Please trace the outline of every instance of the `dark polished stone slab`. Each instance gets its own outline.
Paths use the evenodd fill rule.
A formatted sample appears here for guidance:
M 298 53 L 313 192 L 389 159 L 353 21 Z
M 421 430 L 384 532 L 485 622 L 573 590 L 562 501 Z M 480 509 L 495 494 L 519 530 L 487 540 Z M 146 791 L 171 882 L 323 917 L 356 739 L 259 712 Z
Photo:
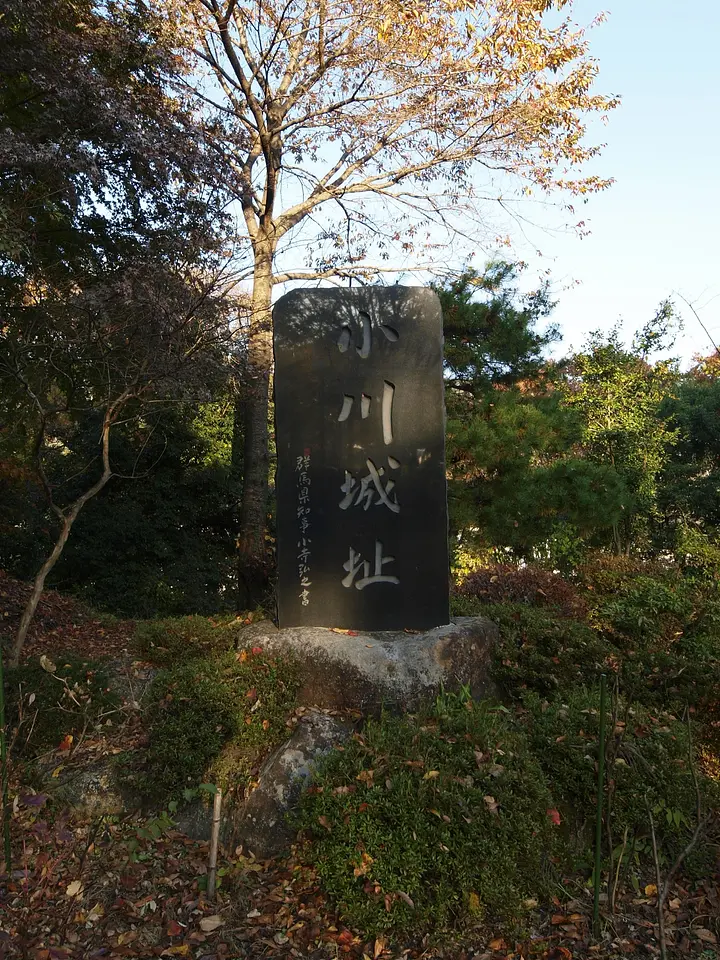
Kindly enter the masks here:
M 295 290 L 280 299 L 274 307 L 275 407 L 278 466 L 276 482 L 278 526 L 278 605 L 280 626 L 330 626 L 362 630 L 425 629 L 449 622 L 447 526 L 442 365 L 442 317 L 438 297 L 427 288 L 397 287 L 348 290 Z

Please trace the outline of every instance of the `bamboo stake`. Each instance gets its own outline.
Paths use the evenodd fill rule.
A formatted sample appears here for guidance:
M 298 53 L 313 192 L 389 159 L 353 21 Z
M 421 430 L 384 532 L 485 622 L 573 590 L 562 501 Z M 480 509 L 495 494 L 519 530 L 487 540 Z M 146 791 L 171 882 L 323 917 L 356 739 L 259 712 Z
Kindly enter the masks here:
M 207 897 L 211 902 L 214 898 L 215 894 L 217 871 L 217 861 L 222 799 L 222 792 L 220 788 L 216 788 L 214 796 L 210 843 L 208 875 L 207 890 Z
M 605 736 L 605 726 L 606 676 L 603 672 L 600 678 L 600 721 L 597 790 L 594 880 L 593 934 L 599 937 L 599 908 L 601 861 L 602 825 L 604 786 Z

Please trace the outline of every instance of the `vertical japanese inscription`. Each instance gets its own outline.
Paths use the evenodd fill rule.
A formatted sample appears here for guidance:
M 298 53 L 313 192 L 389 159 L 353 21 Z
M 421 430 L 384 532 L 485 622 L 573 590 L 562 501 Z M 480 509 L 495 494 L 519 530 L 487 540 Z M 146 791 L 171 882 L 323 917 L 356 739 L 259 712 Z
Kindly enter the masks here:
M 338 505 L 342 511 L 361 504 L 366 512 L 373 504 L 385 506 L 392 513 L 398 514 L 401 507 L 394 492 L 396 480 L 389 478 L 384 482 L 385 468 L 376 466 L 372 459 L 366 458 L 367 474 L 358 481 L 348 469 L 344 470 L 345 479 L 339 490 L 345 495 Z M 370 575 L 370 564 L 350 544 L 348 560 L 342 566 L 347 575 L 341 579 L 343 587 L 361 590 L 370 585 L 384 583 L 400 585 L 399 576 L 383 573 L 383 566 L 394 562 L 395 556 L 383 557 L 383 546 L 380 540 L 374 540 L 374 573 Z M 383 379 L 381 417 L 383 444 L 388 445 L 393 441 L 392 410 L 395 392 L 395 385 Z M 371 357 L 373 324 L 367 311 L 360 311 L 361 344 L 355 348 L 357 354 L 363 361 Z M 347 353 L 353 338 L 352 329 L 349 324 L 344 324 L 336 345 L 341 353 Z M 338 422 L 343 423 L 349 419 L 355 397 L 351 394 L 344 393 L 342 407 Z M 360 401 L 360 412 L 363 420 L 369 417 L 373 395 L 362 391 Z M 389 342 L 396 343 L 400 338 L 398 331 L 383 322 L 377 325 Z M 387 461 L 389 469 L 400 470 L 400 462 L 388 454 Z M 363 576 L 356 580 L 356 575 L 362 568 Z
M 447 528 L 443 423 L 442 320 L 436 295 L 426 289 L 393 287 L 346 291 L 298 289 L 280 300 L 275 308 L 275 403 L 277 435 L 278 605 L 280 626 L 309 624 L 373 630 L 430 627 L 448 622 Z
M 308 606 L 310 601 L 310 594 L 309 589 L 312 584 L 309 578 L 311 553 L 310 522 L 311 511 L 310 506 L 310 489 L 311 481 L 309 473 L 310 463 L 310 449 L 306 448 L 302 456 L 297 456 L 295 466 L 297 477 L 297 511 L 298 529 L 297 552 L 297 564 L 300 589 L 299 597 L 303 606 Z

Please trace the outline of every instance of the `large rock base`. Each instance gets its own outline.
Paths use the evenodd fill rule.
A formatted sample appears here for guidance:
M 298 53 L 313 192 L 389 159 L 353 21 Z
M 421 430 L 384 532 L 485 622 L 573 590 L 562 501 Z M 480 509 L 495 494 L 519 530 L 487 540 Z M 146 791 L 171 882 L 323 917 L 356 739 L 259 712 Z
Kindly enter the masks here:
M 496 694 L 490 675 L 491 652 L 498 638 L 498 626 L 483 618 L 463 617 L 424 633 L 393 632 L 359 633 L 315 627 L 305 627 L 278 629 L 269 621 L 262 621 L 243 630 L 239 637 L 239 644 L 261 646 L 266 652 L 289 655 L 298 663 L 302 682 L 299 698 L 301 703 L 326 708 L 359 710 L 364 713 L 377 713 L 382 707 L 412 709 L 421 701 L 435 695 L 441 687 L 451 691 L 465 684 L 476 698 Z
M 496 694 L 490 673 L 491 654 L 499 633 L 495 624 L 482 618 L 457 618 L 453 623 L 422 633 L 358 633 L 313 627 L 277 629 L 269 620 L 245 628 L 238 637 L 239 646 L 261 646 L 266 653 L 288 655 L 297 663 L 301 677 L 300 704 L 321 709 L 309 709 L 288 741 L 270 756 L 260 771 L 259 785 L 239 809 L 227 812 L 220 834 L 225 845 L 239 845 L 260 859 L 276 856 L 293 841 L 293 832 L 286 815 L 295 806 L 301 792 L 312 777 L 314 763 L 352 734 L 353 724 L 321 711 L 356 711 L 364 715 L 377 714 L 383 707 L 409 711 L 438 693 L 441 688 L 450 691 L 466 685 L 476 699 Z M 209 828 L 209 811 L 198 804 L 181 812 L 178 825 L 192 836 L 205 837 Z
M 220 831 L 221 842 L 231 850 L 241 845 L 244 852 L 262 860 L 277 856 L 292 843 L 295 833 L 286 816 L 296 805 L 302 791 L 312 777 L 315 764 L 334 748 L 350 737 L 354 728 L 353 723 L 324 713 L 318 710 L 308 710 L 300 719 L 290 738 L 268 757 L 260 771 L 257 786 L 245 801 L 237 807 L 223 810 Z M 196 801 L 180 809 L 176 819 L 177 825 L 182 832 L 195 839 L 206 840 L 210 838 L 211 818 L 209 805 Z

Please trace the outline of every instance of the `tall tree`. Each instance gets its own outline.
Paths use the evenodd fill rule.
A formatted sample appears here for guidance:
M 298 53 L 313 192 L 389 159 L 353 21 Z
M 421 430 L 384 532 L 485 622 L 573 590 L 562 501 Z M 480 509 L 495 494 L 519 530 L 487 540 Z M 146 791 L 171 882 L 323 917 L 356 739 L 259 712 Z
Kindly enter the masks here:
M 625 509 L 621 522 L 614 524 L 614 548 L 619 553 L 629 553 L 647 532 L 647 523 L 657 511 L 658 477 L 668 461 L 671 449 L 677 439 L 677 430 L 660 416 L 661 404 L 678 379 L 677 364 L 674 360 L 649 361 L 650 352 L 669 344 L 673 315 L 672 304 L 664 302 L 653 319 L 636 335 L 632 348 L 628 349 L 623 343 L 617 328 L 608 334 L 592 333 L 585 347 L 572 358 L 566 383 L 566 403 L 581 415 L 583 426 L 581 445 L 583 456 L 590 460 L 609 465 L 620 475 L 633 497 L 632 509 Z
M 244 484 L 241 517 L 241 552 L 248 569 L 262 569 L 268 474 L 268 400 L 272 353 L 271 304 L 274 286 L 291 281 L 363 277 L 416 264 L 431 265 L 444 238 L 474 234 L 483 220 L 484 194 L 476 173 L 513 175 L 527 192 L 559 189 L 581 194 L 604 187 L 608 181 L 572 173 L 598 149 L 584 144 L 584 116 L 609 111 L 617 101 L 591 91 L 597 70 L 584 33 L 570 19 L 571 0 L 433 0 L 429 3 L 392 0 L 275 0 L 247 5 L 232 0 L 152 0 L 153 9 L 162 9 L 193 72 L 186 78 L 213 123 L 213 141 L 219 157 L 232 157 L 233 177 L 226 182 L 238 201 L 251 261 L 252 307 L 248 336 L 249 379 L 245 402 Z
M 32 284 L 76 287 L 79 282 L 140 253 L 169 261 L 192 262 L 198 269 L 216 254 L 223 199 L 213 185 L 212 175 L 219 161 L 205 152 L 201 128 L 180 98 L 168 96 L 168 85 L 182 67 L 162 37 L 160 21 L 150 15 L 141 0 L 102 3 L 97 0 L 0 0 L 0 117 L 4 131 L 0 146 L 0 277 L 5 300 L 14 295 L 12 287 L 25 289 Z
M 661 547 L 674 550 L 681 561 L 692 563 L 706 554 L 712 561 L 701 565 L 714 567 L 715 577 L 720 576 L 717 562 L 720 555 L 720 353 L 697 359 L 692 368 L 680 378 L 675 390 L 663 400 L 660 411 L 663 420 L 677 431 L 677 439 L 658 481 L 658 502 L 662 512 Z
M 446 284 L 436 286 L 443 310 L 444 356 L 445 383 L 451 399 L 460 391 L 479 398 L 493 388 L 514 386 L 523 381 L 537 383 L 547 365 L 546 349 L 561 338 L 558 327 L 550 323 L 543 331 L 538 328 L 538 323 L 548 317 L 554 307 L 547 282 L 540 284 L 539 288 L 521 299 L 515 284 L 521 271 L 518 265 L 502 261 L 489 263 L 483 273 L 468 269 Z
M 220 198 L 210 185 L 213 166 L 207 162 L 198 126 L 180 101 L 167 97 L 167 86 L 181 65 L 161 36 L 160 25 L 140 0 L 119 5 L 88 0 L 32 0 L 20 5 L 0 0 L 0 67 L 4 82 L 0 90 L 0 122 L 4 133 L 0 153 L 0 301 L 3 319 L 0 329 L 0 402 L 15 431 L 15 450 L 25 450 L 46 495 L 57 526 L 57 540 L 39 570 L 17 634 L 12 658 L 17 661 L 47 575 L 60 555 L 80 510 L 112 479 L 110 439 L 120 420 L 140 414 L 141 404 L 205 390 L 209 369 L 217 366 L 217 344 L 227 336 L 228 324 L 220 294 Z M 64 456 L 73 426 L 81 418 L 96 420 L 96 445 L 89 463 L 83 465 L 84 485 L 64 502 L 48 464 Z
M 449 491 L 452 539 L 459 555 L 492 548 L 510 549 L 516 558 L 529 560 L 540 550 L 557 564 L 568 558 L 558 553 L 576 553 L 576 539 L 594 535 L 618 519 L 628 494 L 621 479 L 608 467 L 582 461 L 573 453 L 581 432 L 578 414 L 561 406 L 562 393 L 556 388 L 563 371 L 547 359 L 547 348 L 561 336 L 553 324 L 541 327 L 553 308 L 547 283 L 522 298 L 514 284 L 519 268 L 506 263 L 492 263 L 482 275 L 469 271 L 454 281 L 438 288 L 444 315 Z

